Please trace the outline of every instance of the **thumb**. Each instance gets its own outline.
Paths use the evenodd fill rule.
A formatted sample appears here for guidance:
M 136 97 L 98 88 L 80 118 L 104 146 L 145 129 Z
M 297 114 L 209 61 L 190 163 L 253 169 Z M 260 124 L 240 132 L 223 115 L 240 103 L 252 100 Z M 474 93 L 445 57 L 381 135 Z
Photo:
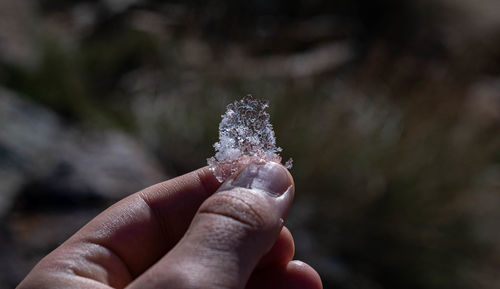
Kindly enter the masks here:
M 264 164 L 251 164 L 243 169 L 235 176 L 224 183 L 215 194 L 206 200 L 200 207 L 185 235 L 174 248 L 157 263 L 130 285 L 131 288 L 244 288 L 252 272 L 263 255 L 270 250 L 279 234 L 293 198 L 294 189 L 293 180 L 288 171 L 280 164 L 269 162 Z

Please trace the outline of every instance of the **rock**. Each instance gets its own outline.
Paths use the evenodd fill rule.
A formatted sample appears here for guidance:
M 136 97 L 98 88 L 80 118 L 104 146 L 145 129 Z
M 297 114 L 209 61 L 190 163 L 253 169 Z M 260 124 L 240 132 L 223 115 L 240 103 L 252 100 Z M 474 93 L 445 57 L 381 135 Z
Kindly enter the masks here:
M 0 213 L 5 214 L 17 192 L 21 192 L 41 201 L 52 196 L 69 200 L 82 200 L 88 198 L 99 198 L 110 201 L 117 200 L 127 195 L 166 178 L 159 165 L 135 140 L 121 131 L 89 129 L 68 126 L 55 114 L 49 110 L 20 98 L 8 90 L 0 89 L 0 157 L 2 169 L 0 176 Z M 35 206 L 39 204 L 24 204 L 24 208 Z

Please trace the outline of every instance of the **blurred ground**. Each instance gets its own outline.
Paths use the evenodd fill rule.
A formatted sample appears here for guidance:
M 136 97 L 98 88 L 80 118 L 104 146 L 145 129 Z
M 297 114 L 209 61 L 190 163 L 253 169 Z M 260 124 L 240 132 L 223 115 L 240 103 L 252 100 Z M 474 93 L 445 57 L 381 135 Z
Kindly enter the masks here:
M 150 1 L 132 0 L 56 1 L 0 0 L 0 288 L 13 288 L 42 256 L 49 252 L 109 204 L 141 188 L 204 165 L 217 138 L 217 126 L 226 104 L 249 93 L 270 100 L 270 113 L 284 158 L 293 157 L 297 196 L 288 224 L 296 239 L 297 257 L 311 263 L 321 274 L 326 288 L 500 288 L 500 29 L 500 2 L 495 0 L 323 1 Z

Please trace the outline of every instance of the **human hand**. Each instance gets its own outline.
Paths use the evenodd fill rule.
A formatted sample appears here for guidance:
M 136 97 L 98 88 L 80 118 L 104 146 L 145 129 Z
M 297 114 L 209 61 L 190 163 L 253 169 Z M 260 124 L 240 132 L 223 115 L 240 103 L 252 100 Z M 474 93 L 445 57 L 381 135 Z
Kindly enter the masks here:
M 206 167 L 145 189 L 118 202 L 100 214 L 64 243 L 40 261 L 19 285 L 17 289 L 46 288 L 187 288 L 271 288 L 275 289 L 286 288 L 322 289 L 320 277 L 313 268 L 299 261 L 292 261 L 294 246 L 292 235 L 283 223 L 293 198 L 294 188 L 292 177 L 284 167 L 274 162 L 260 165 L 252 164 L 246 167 L 238 174 L 221 185 Z

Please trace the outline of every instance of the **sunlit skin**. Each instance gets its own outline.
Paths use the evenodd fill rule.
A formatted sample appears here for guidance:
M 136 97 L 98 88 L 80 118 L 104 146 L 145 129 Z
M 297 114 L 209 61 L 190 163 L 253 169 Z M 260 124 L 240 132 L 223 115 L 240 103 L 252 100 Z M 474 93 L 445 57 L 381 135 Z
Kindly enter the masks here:
M 207 167 L 189 173 L 145 189 L 118 202 L 100 214 L 37 264 L 18 288 L 178 288 L 293 288 L 322 289 L 320 277 L 314 269 L 305 263 L 293 260 L 294 244 L 292 235 L 279 219 L 285 219 L 293 198 L 294 190 L 293 179 L 286 169 L 280 165 L 273 163 L 266 168 L 272 170 L 272 186 L 285 192 L 278 197 L 256 191 L 253 186 L 238 187 L 239 177 L 230 179 L 221 186 Z M 263 184 L 254 182 L 257 187 Z M 275 174 L 281 169 L 283 173 Z

